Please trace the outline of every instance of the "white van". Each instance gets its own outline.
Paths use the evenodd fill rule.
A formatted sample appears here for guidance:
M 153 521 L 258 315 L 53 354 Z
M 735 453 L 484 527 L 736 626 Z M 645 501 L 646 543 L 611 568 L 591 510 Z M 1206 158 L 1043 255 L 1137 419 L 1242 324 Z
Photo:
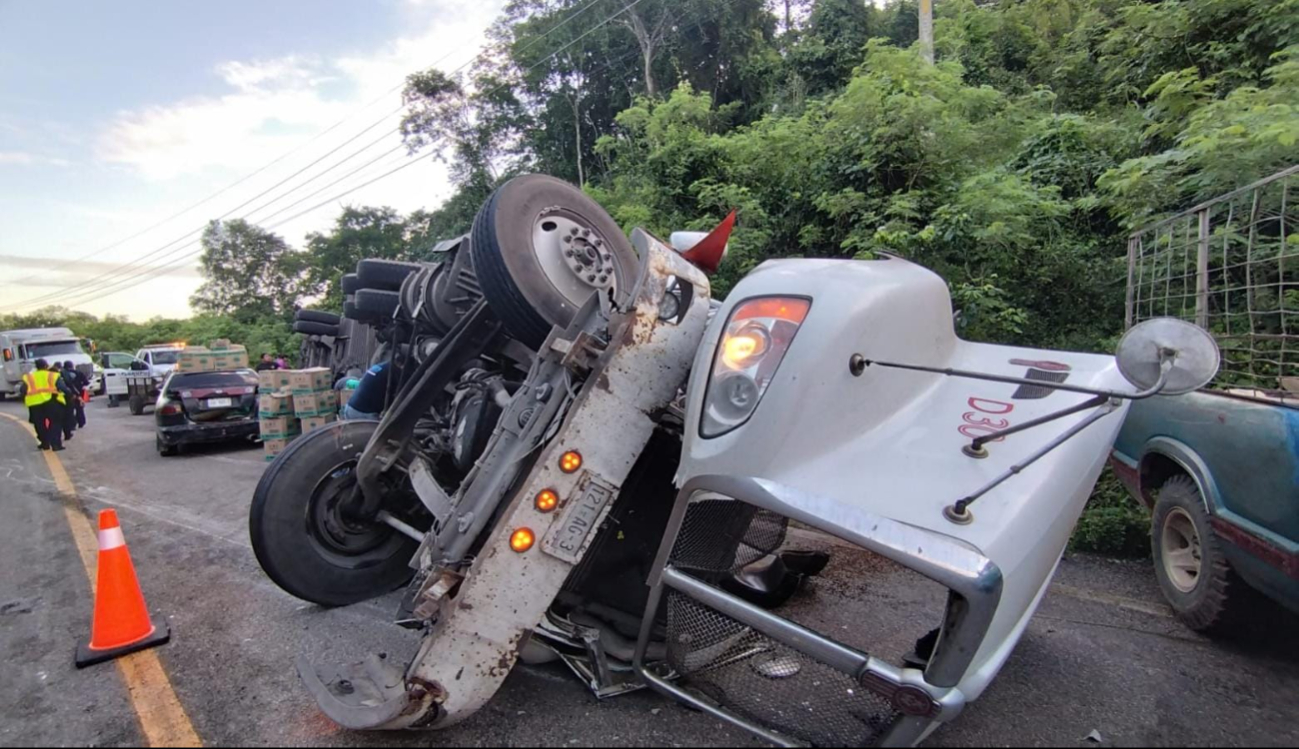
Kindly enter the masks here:
M 0 359 L 4 365 L 0 377 L 0 398 L 18 395 L 22 375 L 35 368 L 35 360 L 44 358 L 50 363 L 72 361 L 77 371 L 85 377 L 87 382 L 92 382 L 94 377 L 94 365 L 92 359 L 83 351 L 80 340 L 67 328 L 41 328 L 0 331 Z

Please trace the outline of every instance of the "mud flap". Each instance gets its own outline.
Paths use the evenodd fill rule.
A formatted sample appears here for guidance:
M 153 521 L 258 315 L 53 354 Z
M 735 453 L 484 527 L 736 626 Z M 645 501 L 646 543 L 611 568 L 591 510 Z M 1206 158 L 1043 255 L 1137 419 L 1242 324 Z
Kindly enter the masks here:
M 295 665 L 301 679 L 324 713 L 342 727 L 357 730 L 420 727 L 412 723 L 418 716 L 425 715 L 421 723 L 431 723 L 438 713 L 432 692 L 417 685 L 407 686 L 402 670 L 371 653 L 364 661 L 341 666 L 327 665 L 318 667 L 311 664 L 304 655 L 298 657 Z

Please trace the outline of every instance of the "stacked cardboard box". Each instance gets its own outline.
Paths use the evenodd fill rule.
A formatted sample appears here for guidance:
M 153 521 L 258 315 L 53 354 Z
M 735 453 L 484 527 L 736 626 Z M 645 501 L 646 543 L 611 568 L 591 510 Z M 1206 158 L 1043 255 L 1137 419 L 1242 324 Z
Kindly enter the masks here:
M 177 371 L 190 373 L 197 372 L 226 371 L 248 368 L 249 363 L 248 354 L 245 347 L 231 344 L 226 340 L 213 341 L 214 348 L 195 346 L 188 346 L 180 352 L 176 367 Z M 222 345 L 221 349 L 214 346 L 218 343 Z
M 272 460 L 300 435 L 320 428 L 337 419 L 338 393 L 332 389 L 332 371 L 326 367 L 298 370 L 268 370 L 259 372 L 260 393 L 259 406 L 262 439 L 267 460 Z
M 289 387 L 293 395 L 294 414 L 301 420 L 303 432 L 308 432 L 322 427 L 337 419 L 338 401 L 338 392 L 332 389 L 332 371 L 326 367 L 291 371 Z

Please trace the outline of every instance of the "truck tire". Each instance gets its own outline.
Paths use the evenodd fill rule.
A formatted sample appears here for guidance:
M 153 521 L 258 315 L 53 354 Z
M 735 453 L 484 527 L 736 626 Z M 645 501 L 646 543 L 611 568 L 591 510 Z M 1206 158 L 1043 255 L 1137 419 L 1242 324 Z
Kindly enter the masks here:
M 372 318 L 389 319 L 393 316 L 400 304 L 400 296 L 399 292 L 365 288 L 357 292 L 354 303 L 358 314 L 367 315 Z
M 1249 589 L 1231 567 L 1213 530 L 1204 500 L 1195 482 L 1186 476 L 1177 476 L 1167 480 L 1160 490 L 1152 519 L 1152 546 L 1156 575 L 1162 592 L 1179 619 L 1192 630 L 1209 634 L 1228 634 L 1235 628 L 1236 616 Z
M 128 406 L 131 414 L 137 416 L 144 414 L 145 403 L 143 397 L 136 395 L 129 396 Z
M 305 309 L 301 309 L 295 315 L 295 321 L 314 322 L 336 327 L 342 319 L 336 314 L 324 311 Z
M 545 175 L 526 175 L 512 179 L 497 189 L 477 213 L 469 240 L 473 266 L 486 301 L 514 337 L 533 348 L 539 347 L 554 325 L 567 325 L 580 307 L 597 291 L 629 291 L 638 269 L 637 255 L 618 224 L 594 201 L 573 185 Z
M 293 596 L 324 606 L 345 606 L 379 596 L 406 583 L 413 573 L 408 564 L 418 545 L 412 540 L 384 524 L 361 526 L 343 520 L 336 510 L 338 500 L 355 488 L 354 467 L 380 422 L 367 420 L 338 421 L 298 438 L 272 462 L 255 489 L 249 520 L 252 546 L 261 567 L 276 584 Z
M 298 320 L 293 323 L 293 330 L 298 333 L 306 335 L 338 337 L 339 328 L 337 324 L 329 324 L 320 322 L 303 320 Z
M 360 286 L 358 290 L 369 289 L 392 291 L 398 291 L 408 275 L 421 269 L 419 263 L 412 263 L 379 259 L 365 259 L 358 262 L 357 267 L 357 275 Z
M 340 282 L 342 293 L 346 296 L 353 294 L 362 287 L 356 273 L 350 273 L 342 276 Z

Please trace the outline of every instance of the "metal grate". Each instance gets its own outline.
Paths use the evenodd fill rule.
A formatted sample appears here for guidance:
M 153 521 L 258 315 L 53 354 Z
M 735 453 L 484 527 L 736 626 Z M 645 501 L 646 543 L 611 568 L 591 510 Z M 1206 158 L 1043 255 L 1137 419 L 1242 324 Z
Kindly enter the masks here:
M 1129 326 L 1154 317 L 1171 316 L 1194 322 L 1214 335 L 1222 350 L 1222 369 L 1216 384 L 1220 387 L 1280 391 L 1284 378 L 1299 376 L 1299 236 L 1296 232 L 1299 213 L 1291 187 L 1299 172 L 1298 165 L 1241 189 L 1216 198 L 1170 218 L 1136 231 L 1129 238 L 1128 296 L 1126 321 Z
M 781 548 L 786 538 L 789 520 L 778 515 L 760 510 L 751 505 L 726 498 L 697 498 L 688 506 L 686 516 L 672 554 L 674 567 L 695 573 L 703 579 L 714 580 L 717 576 L 732 574 Z
M 818 746 L 858 746 L 875 744 L 899 717 L 887 700 L 864 688 L 847 675 L 780 644 L 717 611 L 675 591 L 667 591 L 668 662 L 696 690 L 736 714 L 772 730 Z

